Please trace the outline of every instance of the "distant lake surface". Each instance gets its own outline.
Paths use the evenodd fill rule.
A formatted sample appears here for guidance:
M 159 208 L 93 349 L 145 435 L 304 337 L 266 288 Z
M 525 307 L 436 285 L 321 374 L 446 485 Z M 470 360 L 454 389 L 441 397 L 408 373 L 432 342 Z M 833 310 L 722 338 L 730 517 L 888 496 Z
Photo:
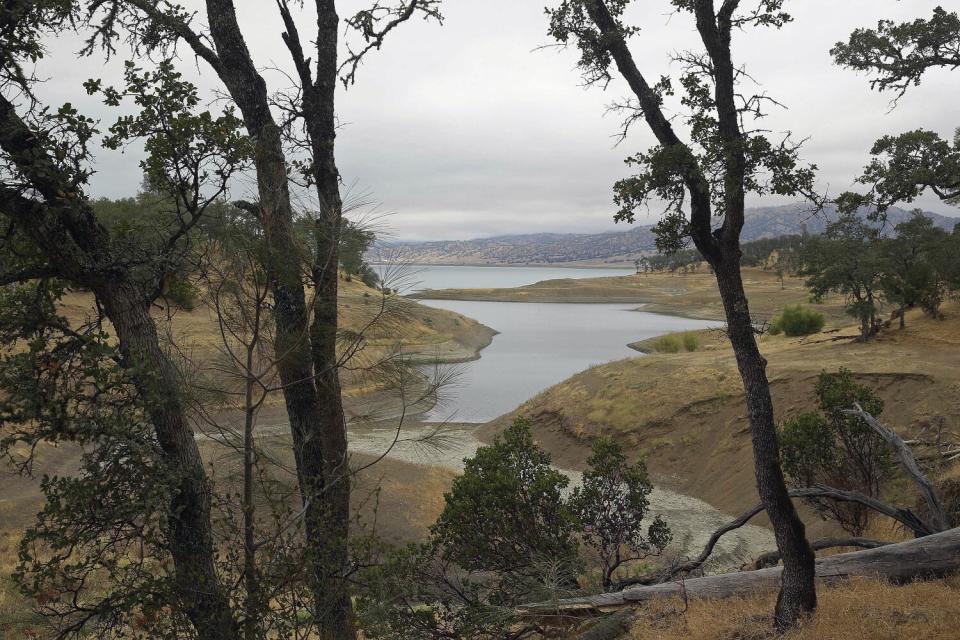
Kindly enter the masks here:
M 717 323 L 635 311 L 638 305 L 489 302 L 445 300 L 419 300 L 423 304 L 456 312 L 475 319 L 500 332 L 478 360 L 458 366 L 457 384 L 446 392 L 449 397 L 428 414 L 427 419 L 435 421 L 486 422 L 512 410 L 544 389 L 594 365 L 639 355 L 626 344 L 667 333 L 717 326 Z
M 413 265 L 395 269 L 384 265 L 379 265 L 374 268 L 386 277 L 387 285 L 391 287 L 390 280 L 397 280 L 393 286 L 405 294 L 432 289 L 463 288 L 496 288 L 517 287 L 553 279 L 575 279 L 620 276 L 633 273 L 634 269 L 622 268 L 512 267 L 492 266 L 457 266 Z

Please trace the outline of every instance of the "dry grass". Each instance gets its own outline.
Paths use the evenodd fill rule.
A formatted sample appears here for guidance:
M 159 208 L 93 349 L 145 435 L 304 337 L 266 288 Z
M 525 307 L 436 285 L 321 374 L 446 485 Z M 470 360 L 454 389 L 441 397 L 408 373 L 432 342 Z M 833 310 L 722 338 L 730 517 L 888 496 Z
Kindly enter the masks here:
M 960 579 L 953 577 L 944 580 L 916 583 L 905 586 L 895 586 L 873 579 L 858 579 L 828 588 L 821 588 L 818 593 L 819 605 L 816 614 L 798 629 L 781 637 L 785 640 L 946 640 L 960 638 Z M 690 601 L 685 611 L 683 602 L 673 601 L 652 604 L 639 617 L 629 637 L 639 640 L 759 640 L 778 637 L 772 633 L 772 613 L 775 597 L 770 595 L 740 600 Z
M 392 295 L 385 304 L 381 293 L 354 279 L 349 281 L 341 279 L 338 314 L 341 328 L 354 332 L 364 331 L 364 349 L 351 364 L 353 369 L 361 367 L 363 362 L 374 362 L 397 347 L 406 353 L 419 354 L 425 361 L 460 362 L 478 357 L 478 351 L 488 345 L 495 332 L 474 320 L 453 312 L 424 306 Z M 222 344 L 214 312 L 203 304 L 192 311 L 154 308 L 154 317 L 161 335 L 171 338 L 180 353 L 201 366 L 219 357 Z M 94 309 L 91 294 L 70 292 L 62 302 L 63 314 L 76 325 L 94 316 Z M 345 372 L 342 379 L 345 395 L 354 396 L 371 391 L 366 386 L 370 381 L 363 376 Z
M 648 466 L 660 483 L 703 499 L 727 513 L 738 513 L 756 502 L 749 429 L 742 385 L 729 344 L 721 331 L 703 331 L 698 351 L 647 355 L 597 366 L 574 376 L 534 397 L 516 411 L 531 419 L 538 438 L 561 466 L 576 468 L 583 464 L 591 439 L 599 435 L 613 436 L 635 455 L 648 455 Z M 762 336 L 759 346 L 767 359 L 777 420 L 813 407 L 813 386 L 820 371 L 848 367 L 863 382 L 876 390 L 885 401 L 884 421 L 905 432 L 914 432 L 941 415 L 948 425 L 960 424 L 960 303 L 952 302 L 944 306 L 945 319 L 934 320 L 918 312 L 909 312 L 907 330 L 889 329 L 868 344 L 855 341 L 856 329 L 850 325 L 838 331 L 800 338 Z M 509 416 L 484 429 L 488 434 L 504 425 Z M 821 523 L 813 521 L 813 536 L 826 533 Z

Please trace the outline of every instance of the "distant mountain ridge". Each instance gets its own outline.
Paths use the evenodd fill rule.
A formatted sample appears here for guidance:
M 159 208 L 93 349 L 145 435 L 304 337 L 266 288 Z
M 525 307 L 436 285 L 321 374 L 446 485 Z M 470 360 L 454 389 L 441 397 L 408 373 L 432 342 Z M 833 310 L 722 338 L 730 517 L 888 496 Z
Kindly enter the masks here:
M 501 236 L 461 241 L 391 242 L 379 243 L 366 257 L 372 261 L 400 261 L 419 264 L 504 265 L 593 264 L 628 265 L 641 256 L 655 250 L 655 239 L 651 225 L 641 225 L 626 230 L 591 234 L 577 234 L 543 233 Z M 803 233 L 814 235 L 822 233 L 830 220 L 836 219 L 836 210 L 828 209 L 825 213 L 813 216 L 804 204 L 747 209 L 742 239 L 746 241 Z M 938 226 L 950 231 L 960 220 L 931 212 L 923 212 Z M 893 208 L 888 213 L 888 226 L 892 227 L 910 217 L 911 213 L 905 209 Z

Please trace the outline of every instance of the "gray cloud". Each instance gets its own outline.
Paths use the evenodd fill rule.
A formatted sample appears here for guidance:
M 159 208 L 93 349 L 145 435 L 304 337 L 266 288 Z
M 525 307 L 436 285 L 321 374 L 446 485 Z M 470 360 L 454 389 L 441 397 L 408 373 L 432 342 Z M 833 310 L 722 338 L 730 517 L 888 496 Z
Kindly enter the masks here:
M 653 138 L 639 126 L 620 147 L 613 146 L 620 119 L 605 108 L 626 93 L 618 81 L 605 91 L 581 88 L 573 51 L 537 48 L 548 43 L 542 0 L 447 0 L 445 25 L 417 22 L 405 25 L 363 66 L 356 85 L 338 95 L 342 127 L 338 140 L 339 163 L 346 183 L 396 213 L 387 221 L 394 237 L 406 239 L 465 238 L 493 234 L 544 231 L 591 231 L 612 228 L 611 183 L 628 173 L 622 158 L 650 145 Z M 892 111 L 888 96 L 870 92 L 866 78 L 832 66 L 828 49 L 855 28 L 883 18 L 902 19 L 929 14 L 937 1 L 855 0 L 797 0 L 787 3 L 796 21 L 783 29 L 736 33 L 735 54 L 766 92 L 789 108 L 771 113 L 764 126 L 776 132 L 791 130 L 797 138 L 810 137 L 803 156 L 820 167 L 821 186 L 835 193 L 851 186 L 874 139 L 885 133 L 925 127 L 949 136 L 959 123 L 956 109 L 960 72 L 933 72 Z M 693 24 L 687 15 L 671 15 L 669 2 L 637 3 L 631 18 L 645 27 L 632 44 L 641 69 L 651 78 L 678 71 L 669 64 L 669 53 L 697 45 Z M 68 76 L 56 71 L 73 58 L 77 42 L 64 40 L 52 44 L 53 55 L 44 68 L 51 80 L 43 90 L 52 99 L 70 99 L 89 112 L 110 115 L 78 94 L 80 81 L 91 75 L 116 76 L 116 63 L 101 67 L 96 61 L 72 62 Z M 255 0 L 237 1 L 254 55 L 263 67 L 286 65 L 273 4 Z M 139 183 L 136 149 L 124 155 L 101 153 L 93 190 L 107 196 L 131 195 Z M 209 70 L 185 57 L 184 67 L 207 92 L 216 86 Z M 960 211 L 928 197 L 918 205 L 952 216 Z M 341 15 L 363 4 L 362 0 L 342 2 Z

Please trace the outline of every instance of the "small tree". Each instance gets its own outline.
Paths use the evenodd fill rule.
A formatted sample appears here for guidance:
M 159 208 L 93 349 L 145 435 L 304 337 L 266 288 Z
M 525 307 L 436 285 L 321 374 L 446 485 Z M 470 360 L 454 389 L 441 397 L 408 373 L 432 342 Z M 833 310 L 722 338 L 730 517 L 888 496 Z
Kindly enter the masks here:
M 644 463 L 629 464 L 619 445 L 611 438 L 601 437 L 593 443 L 592 455 L 587 459 L 588 469 L 584 474 L 582 485 L 575 488 L 569 503 L 579 523 L 583 543 L 595 552 L 601 565 L 603 588 L 608 591 L 615 586 L 614 576 L 621 567 L 660 553 L 670 540 L 670 529 L 658 515 L 646 528 L 643 523 L 648 516 L 649 502 L 648 497 L 652 489 Z
M 822 237 L 811 238 L 806 244 L 803 255 L 804 265 L 800 273 L 808 277 L 807 284 L 815 301 L 821 300 L 830 293 L 840 293 L 847 298 L 847 313 L 861 321 L 861 339 L 867 340 L 875 333 L 877 326 L 878 303 L 877 294 L 880 288 L 881 265 L 875 242 L 878 233 L 853 213 L 847 213 L 829 225 Z
M 569 483 L 567 476 L 550 466 L 550 456 L 535 445 L 527 420 L 519 417 L 491 446 L 479 448 L 474 458 L 465 460 L 464 474 L 457 478 L 445 496 L 446 506 L 431 532 L 446 557 L 466 569 L 474 571 L 491 571 L 536 578 L 539 560 L 546 557 L 573 564 L 579 548 L 575 538 L 576 517 L 562 497 Z
M 885 482 L 890 479 L 893 468 L 893 460 L 889 449 L 882 438 L 861 418 L 849 415 L 846 411 L 857 403 L 870 415 L 879 416 L 884 404 L 871 389 L 856 382 L 849 370 L 842 368 L 836 373 L 821 372 L 816 385 L 819 412 L 806 412 L 787 420 L 782 427 L 781 434 L 784 467 L 794 486 L 801 487 L 824 485 L 843 490 L 857 491 L 871 497 L 879 496 Z M 862 534 L 868 523 L 869 509 L 861 504 L 814 498 L 808 500 L 822 517 L 834 520 L 854 536 Z

